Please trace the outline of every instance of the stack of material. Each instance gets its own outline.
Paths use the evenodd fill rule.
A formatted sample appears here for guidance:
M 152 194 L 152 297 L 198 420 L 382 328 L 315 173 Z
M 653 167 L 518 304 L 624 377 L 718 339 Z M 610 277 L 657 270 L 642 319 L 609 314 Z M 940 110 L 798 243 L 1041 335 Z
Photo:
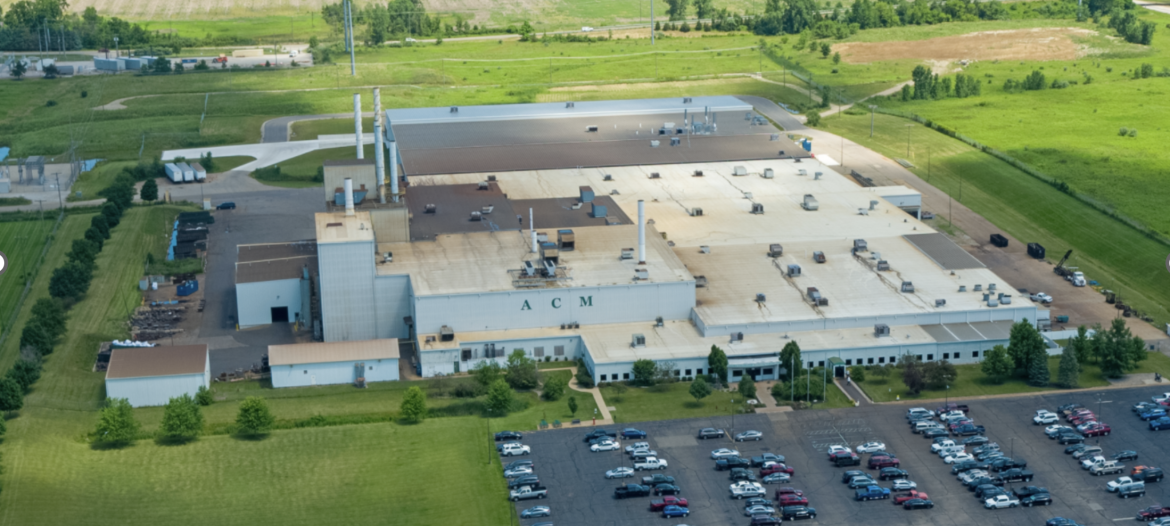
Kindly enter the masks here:
M 173 227 L 172 238 L 167 258 L 168 260 L 200 257 L 202 253 L 206 251 L 207 238 L 210 231 L 209 226 L 215 222 L 209 211 L 203 211 L 199 212 L 185 212 L 180 214 Z

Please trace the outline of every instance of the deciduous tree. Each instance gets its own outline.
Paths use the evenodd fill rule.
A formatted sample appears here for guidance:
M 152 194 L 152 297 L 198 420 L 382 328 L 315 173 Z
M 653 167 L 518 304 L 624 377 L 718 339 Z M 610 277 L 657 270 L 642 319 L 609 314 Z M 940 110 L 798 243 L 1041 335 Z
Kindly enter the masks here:
M 508 363 L 505 377 L 508 383 L 515 389 L 532 389 L 536 387 L 538 383 L 537 368 L 535 361 L 527 356 L 523 349 L 515 349 L 508 357 Z
M 703 376 L 698 376 L 692 383 L 688 391 L 691 396 L 695 398 L 696 401 L 700 401 L 704 398 L 710 395 L 712 391 L 708 383 Z
M 742 397 L 747 400 L 756 398 L 756 385 L 751 376 L 745 374 L 739 382 L 737 390 Z
M 646 386 L 654 385 L 655 380 L 656 363 L 652 360 L 644 359 L 633 362 L 633 377 L 635 385 Z
M 721 384 L 726 385 L 728 380 L 728 359 L 723 350 L 713 344 L 708 357 L 708 362 L 710 374 L 716 378 Z
M 164 409 L 164 414 L 156 437 L 160 442 L 171 443 L 184 443 L 195 439 L 202 432 L 204 421 L 200 407 L 192 396 L 185 393 L 178 397 L 170 398 Z
M 41 376 L 41 363 L 22 359 L 17 361 L 9 371 L 6 376 L 16 382 L 21 388 L 24 393 L 28 393 L 32 386 Z
M 263 435 L 270 431 L 276 420 L 268 408 L 265 400 L 261 397 L 249 396 L 240 405 L 236 420 L 236 433 L 241 436 L 252 437 Z
M 489 387 L 487 396 L 486 405 L 489 414 L 497 416 L 504 416 L 509 412 L 514 398 L 514 392 L 511 386 L 507 382 L 502 379 L 498 379 Z
M 801 355 L 801 350 L 798 344 L 795 340 L 789 340 L 782 349 L 779 357 L 780 363 L 780 367 L 785 368 L 787 372 L 784 378 L 795 378 L 801 375 L 804 367 Z
M 94 433 L 94 442 L 99 445 L 107 447 L 122 447 L 129 444 L 135 439 L 140 427 L 134 416 L 132 407 L 126 398 L 111 399 L 107 398 L 106 403 L 99 413 L 99 420 Z
M 400 413 L 403 419 L 409 422 L 421 422 L 426 418 L 427 411 L 425 395 L 420 388 L 416 386 L 411 386 L 405 393 L 400 408 Z
M 1015 368 L 1014 364 L 1006 348 L 1001 345 L 997 345 L 985 352 L 983 360 L 981 364 L 981 371 L 996 383 L 1001 383 L 1007 378 L 1011 376 Z
M 578 409 L 578 404 L 577 400 L 575 396 L 569 396 L 567 404 L 571 414 L 574 416 Z
M 902 380 L 912 394 L 916 395 L 920 393 L 926 385 L 923 367 L 917 356 L 906 354 L 901 361 L 902 369 Z
M 152 202 L 158 199 L 158 189 L 157 182 L 153 179 L 147 179 L 144 183 L 140 191 L 140 200 L 147 202 Z
M 562 375 L 555 375 L 543 383 L 541 397 L 548 401 L 554 401 L 558 400 L 562 397 L 567 386 L 567 382 Z

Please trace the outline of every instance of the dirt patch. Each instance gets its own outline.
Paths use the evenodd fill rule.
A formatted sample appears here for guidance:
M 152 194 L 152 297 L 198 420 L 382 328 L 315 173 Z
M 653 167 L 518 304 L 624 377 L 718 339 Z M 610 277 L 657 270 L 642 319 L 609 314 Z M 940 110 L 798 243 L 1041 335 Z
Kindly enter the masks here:
M 864 63 L 887 60 L 906 59 L 918 59 L 942 62 L 965 60 L 1065 60 L 1074 59 L 1082 55 L 1084 51 L 1071 37 L 1096 35 L 1095 31 L 1076 28 L 1036 28 L 1030 29 L 980 32 L 915 41 L 869 42 L 845 43 L 832 46 L 835 51 L 840 52 L 843 60 L 849 63 Z

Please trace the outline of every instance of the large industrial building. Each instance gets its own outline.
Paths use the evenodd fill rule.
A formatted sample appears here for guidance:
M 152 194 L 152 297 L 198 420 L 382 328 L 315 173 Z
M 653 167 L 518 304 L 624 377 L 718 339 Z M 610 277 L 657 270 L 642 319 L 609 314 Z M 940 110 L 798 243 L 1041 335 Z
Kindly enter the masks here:
M 402 355 L 422 377 L 464 372 L 485 359 L 501 360 L 516 348 L 539 360 L 583 360 L 596 382 L 630 379 L 634 360 L 670 362 L 680 378 L 705 374 L 709 350 L 716 344 L 728 353 L 733 381 L 747 374 L 763 380 L 779 375 L 779 351 L 789 341 L 797 341 L 808 366 L 890 363 L 910 353 L 924 360 L 979 361 L 984 350 L 1007 342 L 1011 323 L 1048 316 L 969 254 L 918 219 L 922 196 L 905 186 L 865 187 L 829 168 L 734 97 L 391 110 L 385 111 L 386 204 L 373 199 L 315 215 L 321 338 L 327 342 L 401 339 L 412 352 Z

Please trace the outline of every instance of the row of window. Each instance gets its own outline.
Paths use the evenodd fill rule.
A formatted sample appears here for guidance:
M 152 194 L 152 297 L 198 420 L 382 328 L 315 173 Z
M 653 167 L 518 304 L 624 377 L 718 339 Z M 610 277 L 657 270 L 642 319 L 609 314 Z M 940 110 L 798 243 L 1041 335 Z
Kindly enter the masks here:
M 961 359 L 961 354 L 957 352 L 955 353 L 943 353 L 942 360 L 951 360 L 953 355 L 953 359 Z M 926 356 L 918 355 L 917 358 L 921 361 L 934 361 L 935 354 L 927 354 Z M 875 358 L 870 358 L 866 359 L 865 365 L 875 365 Z M 881 364 L 887 363 L 885 357 L 878 357 L 876 363 Z M 854 365 L 854 359 L 845 359 L 845 365 L 850 366 Z M 890 364 L 896 363 L 896 356 L 891 356 L 887 359 Z M 979 351 L 972 351 L 971 358 L 979 358 Z M 816 367 L 824 367 L 826 362 L 820 361 L 815 364 Z M 862 359 L 857 359 L 857 365 L 863 365 Z M 808 364 L 809 368 L 815 367 L 812 360 Z
M 613 375 L 603 374 L 599 375 L 599 381 L 603 382 L 608 381 L 618 381 L 620 376 L 616 373 L 612 374 Z M 700 368 L 698 369 L 685 369 L 685 376 L 690 377 L 693 375 L 702 375 L 704 370 L 705 369 Z M 630 373 L 622 373 L 620 380 L 630 380 Z M 678 370 L 674 370 L 674 376 L 678 377 L 682 375 L 683 371 Z
M 496 346 L 493 344 L 482 350 L 482 358 L 500 358 L 506 356 L 506 348 L 502 346 Z M 480 358 L 480 349 L 464 348 L 461 351 L 461 357 L 462 361 L 469 361 Z M 553 352 L 552 356 L 560 357 L 565 355 L 565 346 L 561 345 L 553 346 Z M 534 347 L 532 355 L 536 358 L 541 358 L 545 357 L 545 348 L 541 346 L 539 347 Z

